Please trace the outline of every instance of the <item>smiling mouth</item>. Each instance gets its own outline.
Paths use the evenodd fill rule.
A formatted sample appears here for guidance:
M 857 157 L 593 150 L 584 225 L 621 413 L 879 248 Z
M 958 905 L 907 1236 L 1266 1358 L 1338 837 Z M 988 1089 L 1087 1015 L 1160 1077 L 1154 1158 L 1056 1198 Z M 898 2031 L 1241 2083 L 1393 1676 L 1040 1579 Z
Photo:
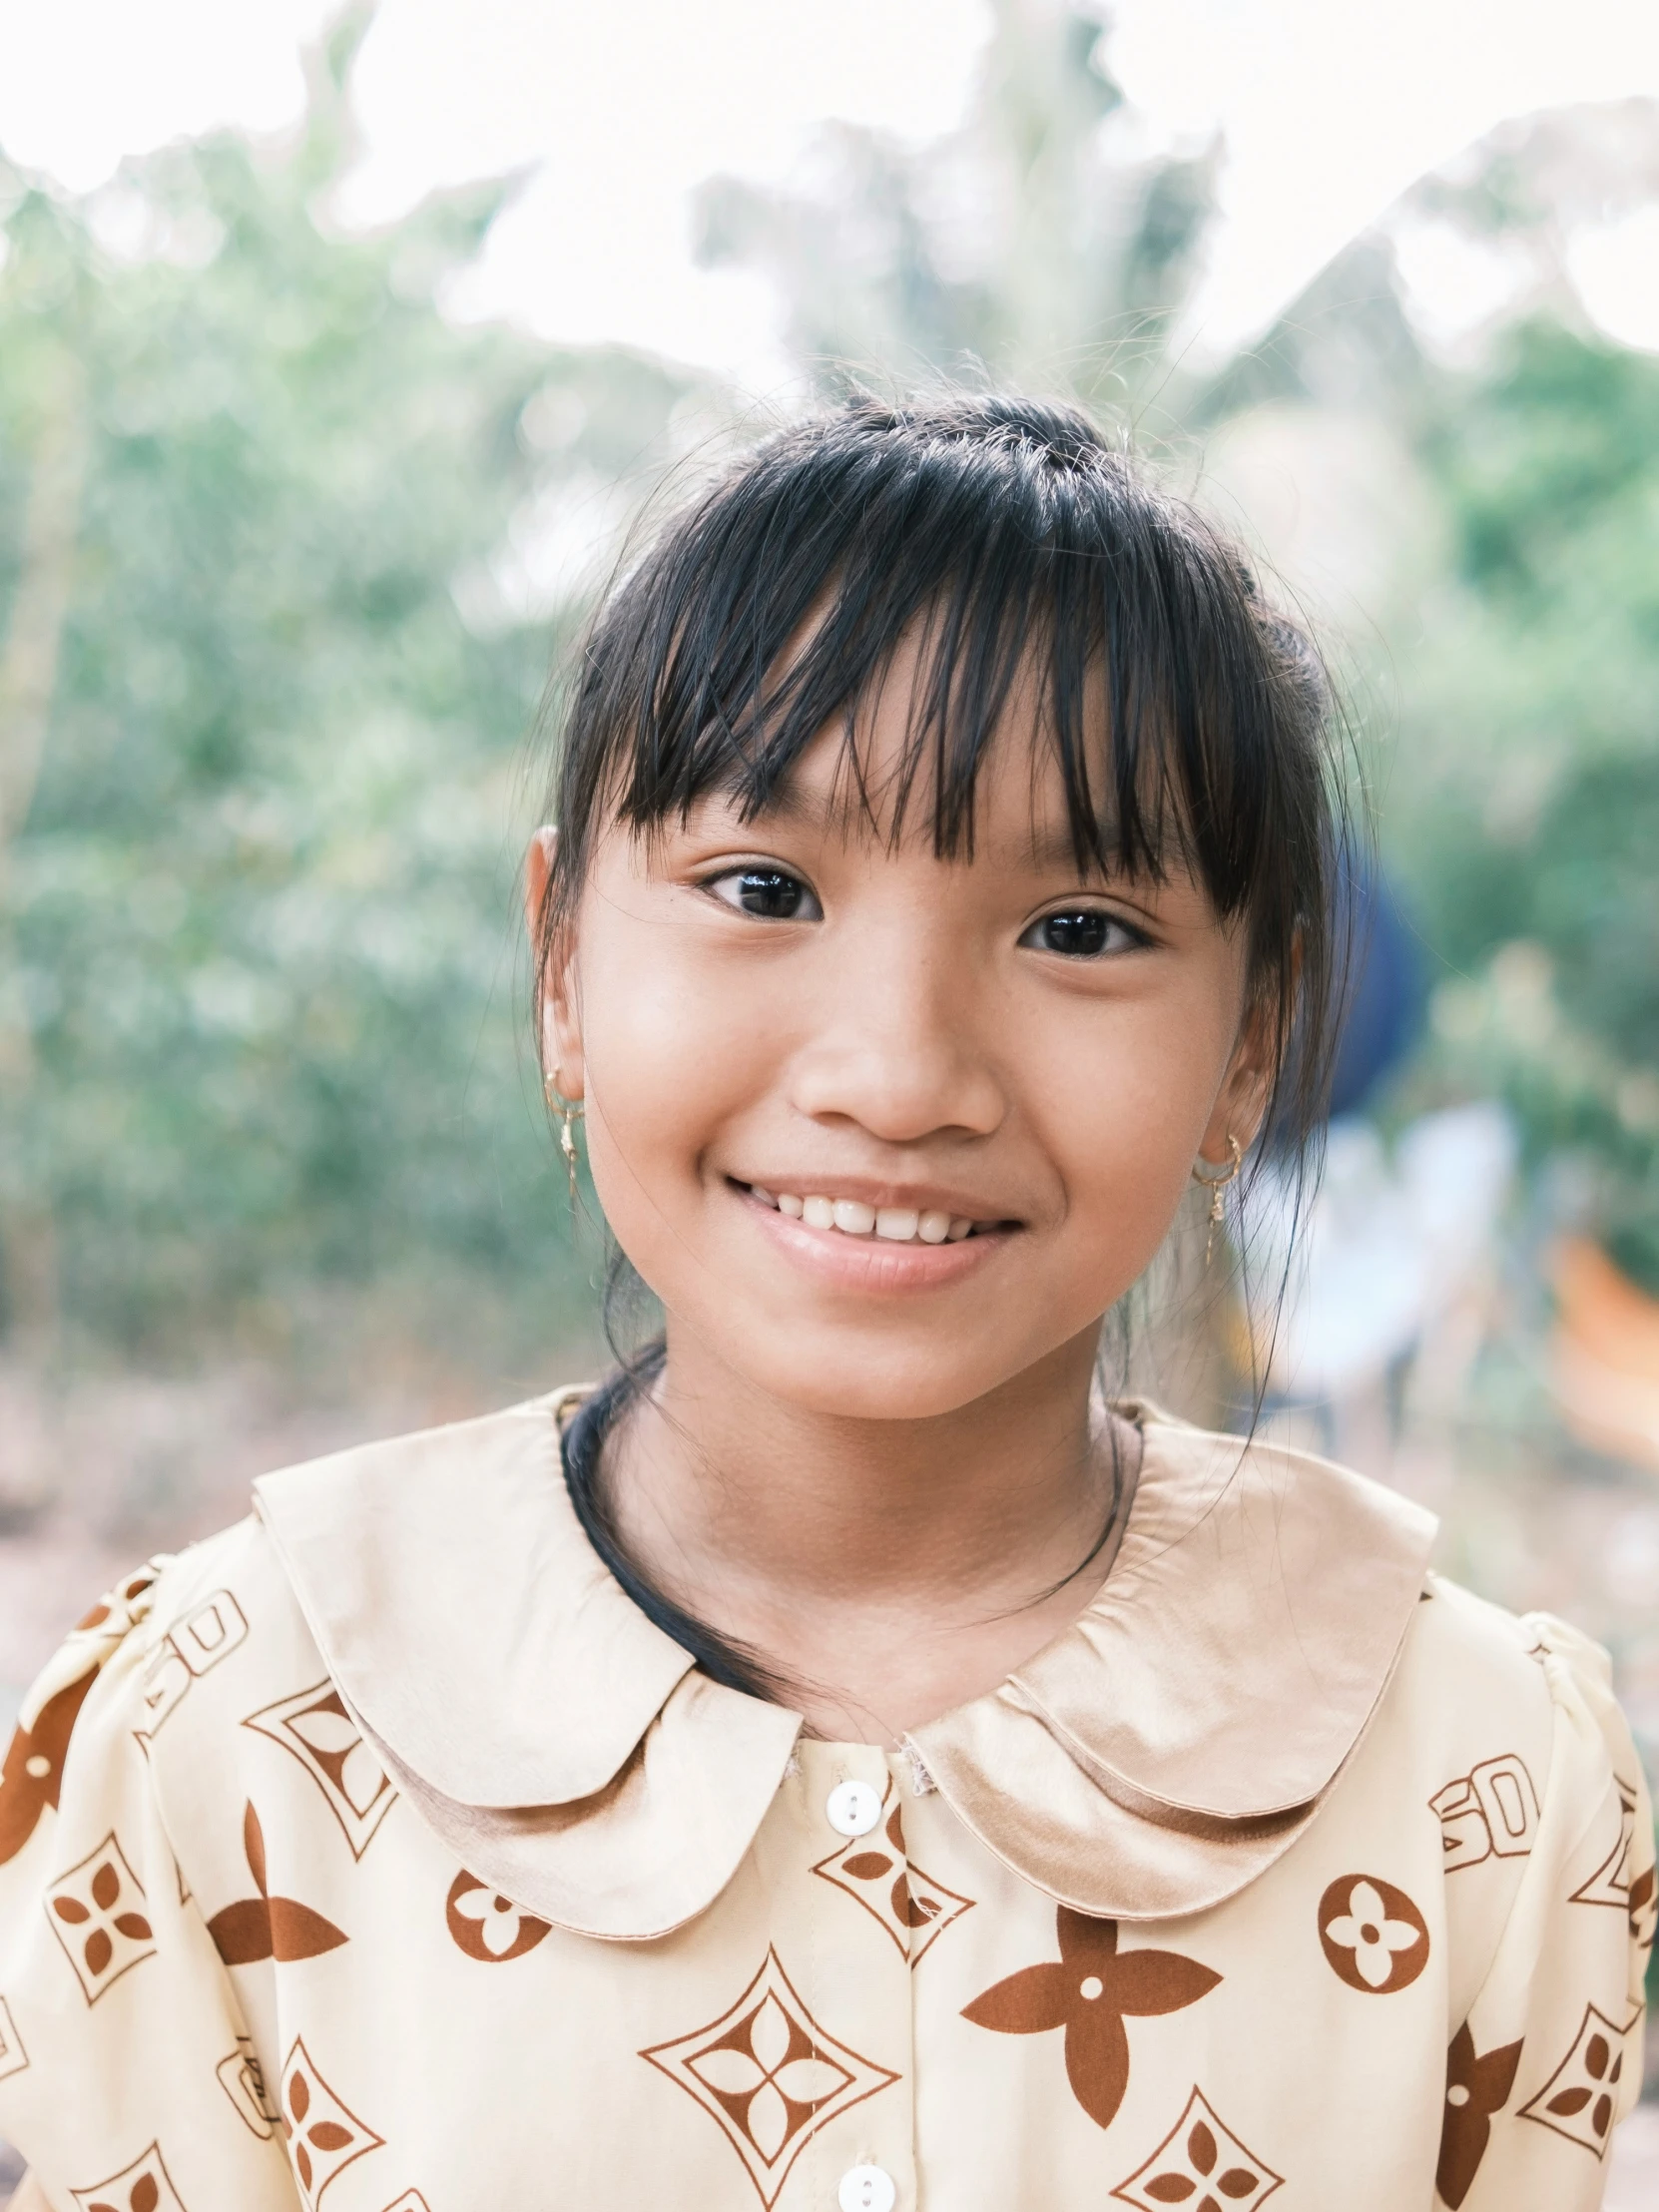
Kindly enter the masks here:
M 834 1199 L 819 1194 L 774 1193 L 764 1187 L 735 1181 L 734 1186 L 759 1204 L 814 1229 L 833 1231 L 848 1238 L 868 1242 L 934 1245 L 958 1242 L 1012 1225 L 1001 1221 L 979 1221 L 942 1210 L 876 1206 L 854 1199 Z

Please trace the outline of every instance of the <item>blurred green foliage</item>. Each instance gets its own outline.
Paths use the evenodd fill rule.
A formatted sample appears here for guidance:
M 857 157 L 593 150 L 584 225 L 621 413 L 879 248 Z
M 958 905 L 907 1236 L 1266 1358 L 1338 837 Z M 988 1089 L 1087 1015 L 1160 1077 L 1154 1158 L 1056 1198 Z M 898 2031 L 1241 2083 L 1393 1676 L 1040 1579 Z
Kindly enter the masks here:
M 782 289 L 802 367 L 827 390 L 859 373 L 897 384 L 937 371 L 1062 389 L 1126 423 L 1139 446 L 1193 476 L 1217 434 L 1248 438 L 1255 413 L 1307 429 L 1302 466 L 1315 475 L 1317 423 L 1365 424 L 1423 513 L 1371 567 L 1393 572 L 1364 616 L 1378 627 L 1344 652 L 1367 706 L 1361 744 L 1378 793 L 1382 850 L 1421 933 L 1436 1014 L 1412 1095 L 1501 1095 L 1517 1114 L 1537 1189 L 1563 1218 L 1598 1233 L 1634 1277 L 1659 1294 L 1659 361 L 1594 337 L 1562 271 L 1566 225 L 1640 194 L 1659 135 L 1659 110 L 1567 111 L 1477 149 L 1454 187 L 1429 181 L 1417 208 L 1478 244 L 1537 262 L 1536 303 L 1458 364 L 1418 340 L 1386 234 L 1357 241 L 1251 348 L 1218 363 L 1194 350 L 1181 320 L 1213 230 L 1215 150 L 1147 149 L 1109 73 L 1107 35 L 1093 15 L 1001 5 L 978 101 L 957 135 L 918 150 L 842 126 L 828 132 L 807 185 L 784 195 L 718 180 L 703 195 L 704 255 L 765 270 Z M 1349 534 L 1375 526 L 1356 506 Z
M 548 497 L 626 478 L 689 383 L 640 359 L 566 355 L 501 329 L 454 327 L 433 304 L 444 275 L 475 252 L 501 189 L 448 197 L 373 238 L 331 237 L 313 214 L 351 149 L 339 85 L 344 52 L 318 77 L 303 139 L 276 152 L 223 139 L 138 162 L 90 209 L 11 182 L 0 284 L 0 643 L 21 695 L 48 679 L 34 743 L 26 695 L 0 713 L 0 1223 L 11 1326 L 167 1347 L 206 1327 L 268 1324 L 313 1284 L 445 1279 L 454 1311 L 477 1280 L 557 1287 L 574 1272 L 523 1024 L 515 890 L 520 771 L 557 630 L 510 571 L 514 521 Z
M 334 235 L 323 211 L 352 150 L 343 91 L 352 30 L 316 66 L 306 130 L 284 150 L 220 139 L 137 163 L 90 205 L 0 180 L 0 1276 L 12 1331 L 155 1351 L 293 1315 L 320 1291 L 418 1287 L 429 1332 L 460 1323 L 485 1289 L 532 1316 L 568 1306 L 578 1278 L 521 1018 L 516 843 L 535 816 L 520 775 L 550 656 L 568 642 L 577 609 L 557 548 L 628 512 L 697 435 L 741 409 L 702 378 L 619 350 L 564 352 L 502 329 L 455 326 L 437 303 L 502 203 L 501 187 L 446 197 L 374 237 Z M 1215 149 L 1149 151 L 1112 80 L 1095 18 L 1003 2 L 977 103 L 957 134 L 921 149 L 837 125 L 788 192 L 717 178 L 699 200 L 703 256 L 767 272 L 808 383 L 909 385 L 937 371 L 1068 389 L 1176 455 L 1264 414 L 1382 423 L 1429 513 L 1378 613 L 1396 706 L 1382 734 L 1384 846 L 1438 967 L 1425 1085 L 1510 1099 L 1538 1166 L 1576 1160 L 1575 1204 L 1638 1276 L 1659 1287 L 1659 363 L 1594 340 L 1557 296 L 1456 368 L 1417 343 L 1384 241 L 1358 244 L 1246 355 L 1200 366 L 1179 333 L 1213 221 Z M 1486 225 L 1538 222 L 1511 149 L 1503 188 L 1464 195 Z
M 1429 943 L 1453 974 L 1438 996 L 1429 1066 L 1458 1087 L 1495 1089 L 1514 1103 L 1535 1169 L 1566 1160 L 1576 1171 L 1573 1205 L 1635 1279 L 1659 1293 L 1659 363 L 1550 321 L 1526 321 L 1509 332 L 1479 372 L 1442 378 L 1424 415 L 1419 448 L 1444 510 L 1449 560 L 1415 595 L 1420 628 L 1402 665 L 1403 766 L 1388 790 L 1387 838 Z
M 738 264 L 767 274 L 784 299 L 788 342 L 811 383 L 832 394 L 854 381 L 903 389 L 940 371 L 1046 389 L 1060 386 L 1096 409 L 1165 419 L 1187 386 L 1167 339 L 1192 282 L 1214 212 L 1215 145 L 1193 155 L 1146 151 L 1110 67 L 1104 21 L 1080 9 L 995 0 L 992 35 L 971 109 L 957 133 L 917 148 L 869 127 L 827 125 L 799 186 L 780 190 L 725 176 L 709 180 L 698 197 L 699 255 L 711 266 Z

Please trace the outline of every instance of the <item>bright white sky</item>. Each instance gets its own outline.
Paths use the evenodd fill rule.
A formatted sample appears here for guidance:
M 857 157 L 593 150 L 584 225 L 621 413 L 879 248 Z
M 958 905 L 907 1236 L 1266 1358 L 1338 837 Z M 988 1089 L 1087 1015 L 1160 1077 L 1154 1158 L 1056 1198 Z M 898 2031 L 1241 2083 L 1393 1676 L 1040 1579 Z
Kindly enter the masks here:
M 764 388 L 779 374 L 772 301 L 755 278 L 697 271 L 689 255 L 688 192 L 713 170 L 784 177 L 819 119 L 833 115 L 927 138 L 960 118 L 989 23 L 983 0 L 384 0 L 354 80 L 366 147 L 343 212 L 362 222 L 396 215 L 433 186 L 524 164 L 534 176 L 497 228 L 463 308 L 512 315 L 559 339 L 619 338 L 725 368 Z M 1256 332 L 1327 259 L 1416 177 L 1504 117 L 1559 102 L 1659 92 L 1659 6 L 1644 0 L 1116 0 L 1112 62 L 1132 97 L 1171 135 L 1226 130 L 1225 228 L 1200 309 L 1204 339 L 1215 348 Z M 105 180 L 121 157 L 224 122 L 273 131 L 293 118 L 301 97 L 295 47 L 329 11 L 316 0 L 0 0 L 0 147 L 82 191 Z

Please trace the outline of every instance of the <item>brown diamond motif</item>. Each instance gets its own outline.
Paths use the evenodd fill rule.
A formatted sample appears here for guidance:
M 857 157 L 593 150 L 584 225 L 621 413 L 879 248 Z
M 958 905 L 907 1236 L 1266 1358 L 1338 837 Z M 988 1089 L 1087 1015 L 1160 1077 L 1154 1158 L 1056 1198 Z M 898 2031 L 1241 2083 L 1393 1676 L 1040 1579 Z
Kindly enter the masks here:
M 791 1983 L 775 1951 L 770 1950 L 760 1970 L 736 2001 L 717 2019 L 684 2036 L 644 2049 L 640 2054 L 690 2094 L 720 2126 L 767 2207 L 774 2203 L 797 2156 L 817 2129 L 896 2080 L 898 2075 L 867 2060 L 827 2032 L 813 2017 Z
M 314 2206 L 343 2169 L 365 2154 L 383 2146 L 383 2141 L 350 2111 L 322 2077 L 301 2040 L 296 2040 L 283 2066 L 281 2104 L 287 2127 L 287 2148 L 307 2209 Z
M 1656 1894 L 1656 1868 L 1651 1864 L 1631 1882 L 1628 1905 L 1630 1936 L 1637 1948 L 1648 1949 L 1652 1947 L 1659 1923 L 1659 1898 Z
M 1572 1894 L 1569 1902 L 1604 1906 L 1627 1913 L 1630 1906 L 1631 1861 L 1637 1799 L 1635 1793 L 1621 1781 L 1617 1783 L 1622 1821 L 1618 1840 L 1594 1873 Z
M 1520 2109 L 1520 2116 L 1540 2123 L 1602 2158 L 1609 2140 L 1617 2101 L 1617 2089 L 1624 2067 L 1624 2039 L 1633 2020 L 1622 2030 L 1591 2004 L 1587 2005 L 1571 2048 L 1541 2089 Z
M 906 1859 L 900 1808 L 889 1783 L 886 1802 L 887 1817 L 879 1838 L 854 1837 L 813 1867 L 812 1872 L 855 1899 L 876 1920 L 913 1967 L 946 1927 L 972 1909 L 973 1901 L 947 1889 Z
M 361 1859 L 397 1794 L 330 1681 L 325 1680 L 249 1716 L 242 1724 L 270 1738 L 291 1753 L 310 1774 L 342 1828 L 354 1857 Z
M 157 2144 L 152 2144 L 137 2160 L 107 2180 L 85 2189 L 71 2192 L 83 2212 L 187 2212 L 174 2186 Z
M 145 1894 L 112 1832 L 96 1850 L 52 1885 L 44 1900 L 47 1920 L 70 1961 L 89 2005 L 96 2002 L 118 1978 L 157 1950 Z
M 1162 2207 L 1183 2206 L 1190 2212 L 1255 2212 L 1282 2184 L 1282 2180 L 1227 2128 L 1196 2086 L 1178 2123 L 1145 2163 L 1111 2192 L 1114 2198 L 1148 2212 L 1162 2212 Z
M 27 2069 L 29 2060 L 5 2000 L 0 1997 L 0 2080 Z

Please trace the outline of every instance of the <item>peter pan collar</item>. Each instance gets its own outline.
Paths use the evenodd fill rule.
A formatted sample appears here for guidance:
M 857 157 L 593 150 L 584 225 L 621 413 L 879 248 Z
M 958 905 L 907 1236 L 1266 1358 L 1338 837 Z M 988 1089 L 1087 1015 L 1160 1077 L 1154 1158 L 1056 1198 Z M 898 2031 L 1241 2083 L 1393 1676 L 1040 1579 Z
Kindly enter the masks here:
M 713 1683 L 629 1599 L 588 1545 L 563 1486 L 558 1421 L 582 1393 L 562 1390 L 481 1419 L 359 1448 L 261 1479 L 255 1503 L 340 1695 L 416 1810 L 474 1874 L 535 1915 L 584 1935 L 637 1939 L 668 1933 L 712 1904 L 740 1866 L 792 1759 L 801 1716 Z M 913 1732 L 906 1744 L 958 1817 L 996 1856 L 1057 1901 L 1101 1917 L 1153 1920 L 1205 1909 L 1244 1888 L 1302 1833 L 1363 1735 L 1397 1660 L 1435 1534 L 1433 1518 L 1394 1493 L 1306 1454 L 1198 1431 L 1144 1406 L 1128 1407 L 1145 1437 L 1139 1484 L 1118 1556 L 1102 1589 L 1072 1624 L 998 1689 Z

